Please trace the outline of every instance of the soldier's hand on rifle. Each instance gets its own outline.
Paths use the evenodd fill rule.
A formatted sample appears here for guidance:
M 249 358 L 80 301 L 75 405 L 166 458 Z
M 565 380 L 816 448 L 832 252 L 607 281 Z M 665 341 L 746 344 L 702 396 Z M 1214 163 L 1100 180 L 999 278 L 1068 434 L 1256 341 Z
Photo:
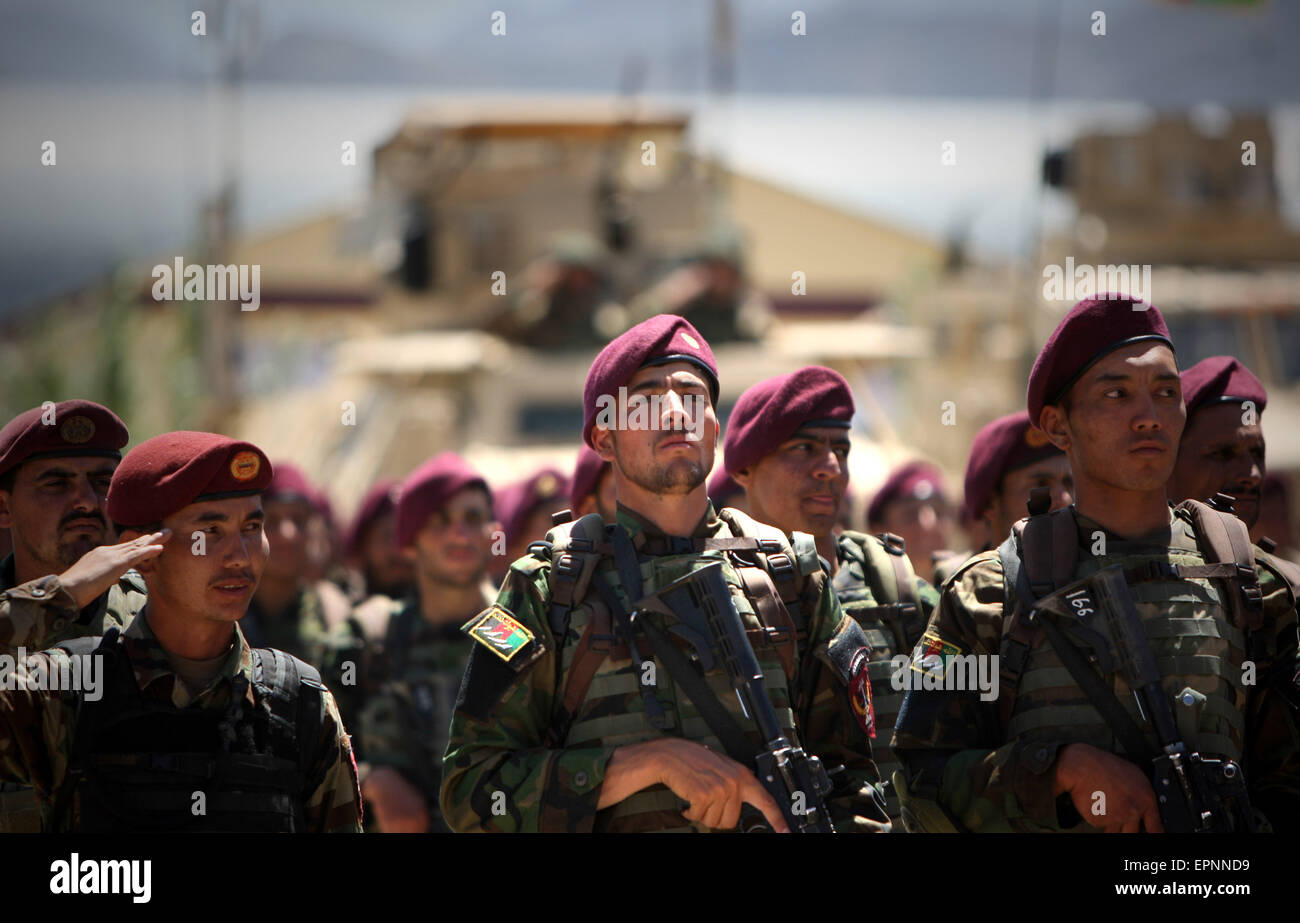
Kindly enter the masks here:
M 428 806 L 424 795 L 397 770 L 386 766 L 376 766 L 367 774 L 362 793 L 366 809 L 373 810 L 381 830 L 385 833 L 423 833 L 428 831 L 429 825 Z
M 1087 744 L 1075 743 L 1062 748 L 1058 755 L 1055 770 L 1055 794 L 1068 793 L 1077 811 L 1086 822 L 1108 833 L 1164 832 L 1154 790 L 1149 780 L 1136 765 L 1125 759 Z
M 682 816 L 715 829 L 733 829 L 738 825 L 743 804 L 747 803 L 759 809 L 775 832 L 790 832 L 780 808 L 751 771 L 739 763 L 698 743 L 676 738 L 666 738 L 617 749 L 607 767 L 598 808 L 608 807 L 653 784 L 661 783 L 690 804 Z
M 157 556 L 163 549 L 163 545 L 172 535 L 170 528 L 116 544 L 99 546 L 90 550 L 59 576 L 59 582 L 75 600 L 78 608 L 83 608 L 112 587 L 127 571 L 141 562 Z

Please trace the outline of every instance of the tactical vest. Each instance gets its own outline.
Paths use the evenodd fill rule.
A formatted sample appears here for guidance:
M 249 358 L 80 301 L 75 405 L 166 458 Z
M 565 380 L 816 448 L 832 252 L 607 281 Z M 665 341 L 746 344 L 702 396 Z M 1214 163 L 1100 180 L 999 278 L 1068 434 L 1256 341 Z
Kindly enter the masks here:
M 552 719 L 549 746 L 571 748 L 627 746 L 670 734 L 726 752 L 693 703 L 681 694 L 665 667 L 653 660 L 644 634 L 637 639 L 642 660 L 635 663 L 626 641 L 616 634 L 614 617 L 592 581 L 604 580 L 629 612 L 636 599 L 628 599 L 617 574 L 603 520 L 596 513 L 556 527 L 549 534 L 551 629 L 560 647 L 563 688 Z M 734 509 L 723 509 L 718 513 L 731 535 L 687 540 L 681 552 L 655 556 L 638 554 L 643 592 L 649 594 L 705 564 L 719 560 L 767 682 L 768 693 L 785 733 L 796 743 L 795 707 L 800 698 L 799 654 L 806 639 L 807 625 L 802 599 L 809 577 L 822 568 L 811 537 L 797 532 L 793 543 L 779 530 L 758 523 Z M 665 786 L 657 785 L 634 794 L 598 815 L 596 829 L 629 832 L 695 829 L 680 816 L 682 802 Z M 745 715 L 720 663 L 712 662 L 709 640 L 685 622 L 652 613 L 643 615 L 704 668 L 706 683 L 739 724 L 759 743 L 752 720 Z M 652 670 L 654 695 L 665 712 L 666 727 L 656 729 L 645 709 L 641 681 Z
M 1262 599 L 1245 526 L 1237 518 L 1190 499 L 1175 507 L 1170 548 L 1106 537 L 1104 556 L 1082 550 L 1072 507 L 1020 520 L 1001 549 L 1007 604 L 1014 607 L 1004 624 L 1000 663 L 999 700 L 1005 740 L 1058 738 L 1066 727 L 1071 739 L 1112 752 L 1123 752 L 1114 733 L 1069 674 L 1042 631 L 1025 618 L 1035 599 L 1109 565 L 1122 565 L 1166 691 L 1174 707 L 1178 730 L 1189 747 L 1208 755 L 1241 761 L 1244 749 L 1246 688 L 1242 682 L 1242 663 L 1259 655 L 1253 630 L 1261 625 Z M 1149 747 L 1159 747 L 1121 674 L 1104 677 L 1138 726 L 1146 729 Z
M 149 701 L 142 695 L 115 629 L 101 639 L 83 639 L 63 645 L 72 655 L 93 652 L 105 657 L 105 688 L 99 701 L 79 700 L 68 775 L 44 818 L 46 829 L 59 832 L 303 832 L 303 808 L 311 793 L 311 769 L 320 747 L 323 687 L 314 668 L 278 650 L 253 649 L 253 704 L 247 703 L 245 677 L 235 677 L 226 710 L 190 706 L 179 710 L 168 702 Z
M 887 810 L 892 820 L 899 819 L 898 799 L 889 781 L 894 771 L 902 768 L 888 744 L 906 691 L 893 689 L 891 659 L 898 654 L 909 654 L 924 632 L 926 620 L 916 595 L 916 578 L 901 537 L 888 533 L 877 536 L 847 530 L 836 540 L 841 566 L 833 579 L 833 588 L 844 610 L 860 624 L 871 648 L 868 672 L 871 683 L 877 735 L 872 747 L 874 760 L 886 785 Z M 894 829 L 901 832 L 904 825 L 896 824 Z

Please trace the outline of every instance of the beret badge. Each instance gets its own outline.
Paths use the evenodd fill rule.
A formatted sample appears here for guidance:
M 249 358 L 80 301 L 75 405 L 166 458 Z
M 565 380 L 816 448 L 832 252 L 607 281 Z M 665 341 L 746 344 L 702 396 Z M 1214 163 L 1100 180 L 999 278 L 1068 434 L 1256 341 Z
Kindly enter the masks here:
M 234 456 L 230 463 L 230 472 L 235 479 L 242 482 L 250 480 L 257 476 L 260 469 L 260 460 L 256 452 L 246 451 L 241 451 Z
M 96 428 L 94 422 L 89 418 L 82 415 L 74 415 L 64 420 L 59 429 L 59 435 L 65 442 L 73 444 L 82 444 L 87 442 L 94 436 Z

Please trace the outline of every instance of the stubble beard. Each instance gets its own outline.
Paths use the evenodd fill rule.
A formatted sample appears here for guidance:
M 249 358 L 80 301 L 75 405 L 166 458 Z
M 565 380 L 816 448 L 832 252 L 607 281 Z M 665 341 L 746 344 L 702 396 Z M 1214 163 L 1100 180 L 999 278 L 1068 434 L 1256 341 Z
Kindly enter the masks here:
M 706 475 L 701 464 L 697 461 L 685 458 L 675 459 L 663 466 L 648 464 L 643 467 L 629 464 L 629 460 L 622 455 L 615 444 L 614 448 L 615 460 L 624 476 L 635 485 L 651 493 L 663 495 L 688 494 L 704 483 Z

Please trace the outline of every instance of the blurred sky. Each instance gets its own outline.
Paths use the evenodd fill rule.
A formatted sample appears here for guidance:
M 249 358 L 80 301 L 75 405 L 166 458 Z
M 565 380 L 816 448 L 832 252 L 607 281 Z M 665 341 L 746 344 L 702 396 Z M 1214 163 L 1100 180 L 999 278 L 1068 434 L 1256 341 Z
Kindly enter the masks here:
M 369 179 L 366 150 L 390 134 L 411 105 L 446 93 L 614 92 L 629 56 L 646 62 L 644 93 L 692 112 L 698 148 L 727 155 L 738 167 L 833 203 L 938 235 L 968 224 L 977 251 L 1004 256 L 1024 251 L 1036 225 L 1038 164 L 1045 145 L 1064 143 L 1082 128 L 1135 126 L 1156 111 L 1211 104 L 1268 109 L 1273 115 L 1281 181 L 1292 221 L 1300 225 L 1300 3 L 1278 0 L 1239 7 L 1144 0 L 950 0 L 819 0 L 734 2 L 737 91 L 729 105 L 707 94 L 711 5 L 703 0 L 542 0 L 484 2 L 287 0 L 239 4 L 240 16 L 222 15 L 232 4 L 215 2 L 8 0 L 0 18 L 0 312 L 73 287 L 125 258 L 181 251 L 195 229 L 197 203 L 217 187 L 228 149 L 239 167 L 241 227 L 263 229 L 362 198 Z M 236 104 L 225 100 L 216 78 L 237 22 L 245 40 L 244 90 Z M 341 140 L 356 140 L 362 165 L 347 169 L 338 163 Z M 937 150 L 944 139 L 958 142 L 958 166 L 940 169 Z M 190 12 L 198 6 L 209 14 L 207 38 L 190 35 Z M 58 143 L 58 167 L 40 167 L 40 143 L 49 138 Z M 791 8 L 807 12 L 808 35 L 790 35 Z M 1091 35 L 1091 11 L 1107 12 L 1107 36 Z M 507 14 L 507 36 L 490 35 L 491 11 Z M 1067 217 L 1068 209 L 1048 196 L 1047 219 Z

